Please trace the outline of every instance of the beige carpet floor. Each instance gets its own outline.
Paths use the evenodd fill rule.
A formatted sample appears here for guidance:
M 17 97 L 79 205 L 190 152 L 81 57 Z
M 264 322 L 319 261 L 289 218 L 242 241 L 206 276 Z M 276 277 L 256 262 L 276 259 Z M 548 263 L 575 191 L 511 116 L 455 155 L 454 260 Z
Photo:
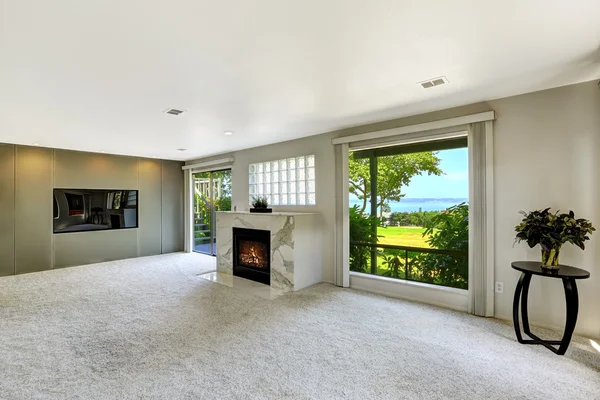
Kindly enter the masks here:
M 214 269 L 214 258 L 179 253 L 64 269 L 0 279 L 0 399 L 600 399 L 600 354 L 587 339 L 576 337 L 566 356 L 557 356 L 541 347 L 518 345 L 511 325 L 439 308 L 321 284 L 270 301 L 222 285 L 199 279 L 196 275 Z

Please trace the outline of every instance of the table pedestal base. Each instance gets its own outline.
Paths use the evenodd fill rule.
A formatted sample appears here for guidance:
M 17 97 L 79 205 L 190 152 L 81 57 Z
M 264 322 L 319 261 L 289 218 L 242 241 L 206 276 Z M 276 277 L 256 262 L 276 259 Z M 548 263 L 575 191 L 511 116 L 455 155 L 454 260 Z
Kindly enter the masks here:
M 531 273 L 522 272 L 515 291 L 513 306 L 513 320 L 516 335 L 519 343 L 528 344 L 542 345 L 559 355 L 564 355 L 570 343 L 577 319 L 578 313 L 578 294 L 575 279 L 567 278 L 562 279 L 565 293 L 566 305 L 566 322 L 562 340 L 545 340 L 540 338 L 531 332 L 529 325 L 528 310 L 527 304 L 529 288 L 532 276 Z M 521 314 L 523 322 L 523 332 L 533 340 L 523 339 L 521 332 L 519 321 L 519 301 L 521 304 Z

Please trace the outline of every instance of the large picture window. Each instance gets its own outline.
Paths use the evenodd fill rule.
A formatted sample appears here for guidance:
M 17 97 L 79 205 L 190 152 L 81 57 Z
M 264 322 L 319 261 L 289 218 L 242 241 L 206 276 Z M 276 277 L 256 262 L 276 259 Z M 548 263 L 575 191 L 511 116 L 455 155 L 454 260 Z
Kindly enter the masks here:
M 265 197 L 268 201 L 269 205 L 316 205 L 315 174 L 315 159 L 314 155 L 306 155 L 308 156 L 295 157 L 273 161 L 250 164 L 249 169 L 249 198 L 251 202 L 254 197 Z
M 469 206 L 468 201 L 468 153 L 466 136 L 448 140 L 366 150 L 351 153 L 349 158 L 350 246 L 350 271 L 427 283 L 463 289 L 468 289 Z

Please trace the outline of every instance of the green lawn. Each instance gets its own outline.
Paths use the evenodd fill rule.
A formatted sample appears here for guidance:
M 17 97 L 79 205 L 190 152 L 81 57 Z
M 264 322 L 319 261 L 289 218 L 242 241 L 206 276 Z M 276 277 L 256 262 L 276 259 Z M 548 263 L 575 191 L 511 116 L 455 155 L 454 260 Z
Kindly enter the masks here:
M 401 226 L 403 227 L 378 227 L 378 233 L 379 236 L 378 243 L 404 246 L 428 248 L 432 247 L 426 242 L 427 237 L 423 237 L 423 233 L 426 229 L 422 227 Z M 378 255 L 377 275 L 384 275 L 387 270 L 387 266 L 382 264 L 384 260 L 383 255 Z
M 460 282 L 452 284 L 442 282 L 438 277 L 431 281 L 431 277 L 424 277 L 420 264 L 414 262 L 417 256 L 424 253 L 416 251 L 409 251 L 385 249 L 378 248 L 377 253 L 377 260 L 376 271 L 371 272 L 371 265 L 368 253 L 366 264 L 363 268 L 362 272 L 367 273 L 373 273 L 377 275 L 390 277 L 436 283 L 452 287 L 462 287 Z M 379 244 L 386 244 L 422 248 L 432 248 L 426 241 L 428 237 L 423 237 L 423 233 L 426 229 L 422 227 L 404 227 L 379 227 L 377 232 L 379 236 L 378 241 Z M 390 262 L 392 266 L 386 262 L 386 258 Z
M 400 227 L 378 227 L 378 243 L 385 244 L 404 246 L 427 248 L 432 248 L 426 241 L 428 237 L 423 237 L 423 233 L 426 229 L 422 227 L 406 226 Z M 379 253 L 377 259 L 377 275 L 386 275 L 386 271 L 388 271 L 388 267 L 382 264 L 384 263 L 383 253 Z M 409 258 L 413 257 L 414 253 L 409 253 Z
M 400 227 L 379 227 L 378 232 L 379 238 L 378 242 L 384 244 L 398 245 L 416 247 L 430 248 L 429 244 L 426 241 L 427 237 L 421 236 L 426 228 L 420 227 L 407 227 L 404 226 Z

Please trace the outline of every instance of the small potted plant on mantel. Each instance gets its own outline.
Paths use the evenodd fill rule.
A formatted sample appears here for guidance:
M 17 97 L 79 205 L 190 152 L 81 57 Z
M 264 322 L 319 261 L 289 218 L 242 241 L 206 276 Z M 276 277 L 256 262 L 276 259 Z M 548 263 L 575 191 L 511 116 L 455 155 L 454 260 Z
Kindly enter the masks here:
M 268 201 L 266 197 L 262 197 L 258 196 L 260 197 L 253 197 L 252 200 L 252 208 L 250 208 L 250 212 L 253 213 L 272 213 L 272 209 L 268 207 Z
M 550 207 L 543 210 L 537 210 L 527 213 L 523 211 L 519 212 L 525 216 L 519 225 L 515 227 L 517 233 L 515 242 L 526 241 L 530 248 L 532 248 L 539 244 L 542 252 L 542 269 L 551 272 L 557 272 L 559 268 L 559 256 L 562 245 L 568 242 L 577 246 L 583 250 L 585 249 L 584 242 L 590 239 L 589 237 L 595 229 L 590 221 L 583 219 L 576 219 L 573 210 L 568 213 L 550 212 Z

